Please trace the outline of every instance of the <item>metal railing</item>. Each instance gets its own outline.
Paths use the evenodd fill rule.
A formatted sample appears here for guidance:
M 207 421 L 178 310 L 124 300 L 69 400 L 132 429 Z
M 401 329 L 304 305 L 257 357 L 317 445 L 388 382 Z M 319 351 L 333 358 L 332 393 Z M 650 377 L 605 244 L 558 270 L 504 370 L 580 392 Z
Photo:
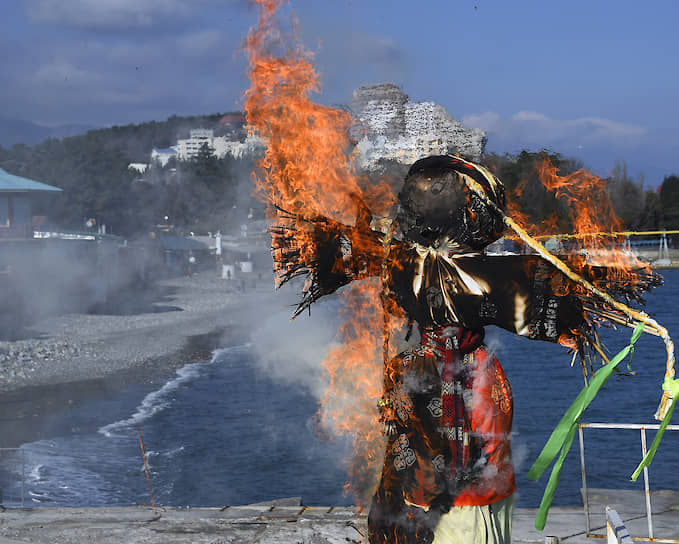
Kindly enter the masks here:
M 6 507 L 11 506 L 19 507 L 24 507 L 25 485 L 25 451 L 20 448 L 0 448 L 0 506 Z
M 640 431 L 640 435 L 642 458 L 647 454 L 646 430 L 659 430 L 660 424 L 642 424 L 588 423 L 580 423 L 578 426 L 579 436 L 583 494 L 583 501 L 586 524 L 586 536 L 589 538 L 606 538 L 606 535 L 591 533 L 589 504 L 586 477 L 583 429 L 634 429 Z M 679 543 L 679 539 L 660 539 L 654 537 L 649 478 L 648 471 L 648 467 L 643 468 L 645 504 L 648 529 L 648 536 L 640 537 L 631 537 L 631 540 L 648 542 L 649 541 L 664 543 Z M 668 425 L 665 431 L 679 431 L 679 425 Z

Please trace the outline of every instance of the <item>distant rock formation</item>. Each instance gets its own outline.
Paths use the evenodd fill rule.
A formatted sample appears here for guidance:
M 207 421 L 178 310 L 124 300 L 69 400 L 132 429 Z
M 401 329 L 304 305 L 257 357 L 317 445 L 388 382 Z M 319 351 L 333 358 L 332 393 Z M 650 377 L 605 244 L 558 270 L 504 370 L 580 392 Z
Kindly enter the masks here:
M 479 129 L 468 129 L 449 115 L 445 108 L 432 102 L 410 102 L 408 95 L 404 93 L 394 84 L 388 83 L 372 86 L 363 86 L 354 91 L 351 109 L 357 120 L 351 131 L 352 137 L 357 143 L 358 164 L 365 169 L 372 170 L 378 169 L 380 160 L 393 160 L 409 165 L 424 156 L 456 152 L 472 160 L 478 160 L 485 150 L 487 139 L 485 133 Z

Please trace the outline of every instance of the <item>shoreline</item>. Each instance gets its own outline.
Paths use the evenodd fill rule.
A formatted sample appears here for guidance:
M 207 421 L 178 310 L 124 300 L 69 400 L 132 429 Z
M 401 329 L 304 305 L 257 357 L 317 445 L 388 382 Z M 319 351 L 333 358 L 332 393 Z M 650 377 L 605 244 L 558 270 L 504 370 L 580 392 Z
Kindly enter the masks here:
M 210 360 L 213 351 L 218 348 L 217 342 L 226 331 L 222 328 L 206 334 L 190 336 L 181 350 L 165 356 L 146 359 L 143 365 L 114 371 L 102 377 L 70 380 L 52 384 L 28 385 L 0 394 L 0 435 L 2 439 L 0 447 L 14 448 L 26 443 L 52 438 L 60 432 L 35 424 L 50 415 L 76 408 L 82 403 L 101 395 L 113 395 L 131 386 L 142 385 L 163 384 L 179 369 L 188 364 L 206 362 Z M 214 343 L 214 347 L 209 350 L 209 346 Z
M 252 308 L 253 303 L 276 297 L 271 279 L 267 276 L 263 279 L 247 278 L 251 289 L 244 294 L 236 292 L 233 284 L 211 272 L 201 272 L 191 277 L 172 278 L 158 281 L 160 299 L 147 306 L 151 311 L 124 315 L 96 314 L 71 314 L 43 319 L 31 327 L 32 337 L 0 343 L 0 447 L 17 447 L 24 443 L 49 438 L 51 431 L 38 423 L 48 415 L 68 410 L 97 395 L 113 394 L 133 385 L 164 384 L 180 368 L 188 364 L 209 361 L 216 348 L 225 347 L 247 334 L 249 324 L 245 310 Z

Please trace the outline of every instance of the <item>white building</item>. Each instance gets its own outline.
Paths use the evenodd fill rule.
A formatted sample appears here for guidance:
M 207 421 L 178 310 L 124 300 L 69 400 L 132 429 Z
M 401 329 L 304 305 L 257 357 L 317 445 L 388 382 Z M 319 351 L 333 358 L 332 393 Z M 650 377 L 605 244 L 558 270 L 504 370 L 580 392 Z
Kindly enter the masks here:
M 486 144 L 486 134 L 479 129 L 469 129 L 450 116 L 443 106 L 430 102 L 411 102 L 408 96 L 392 83 L 362 87 L 353 92 L 352 108 L 357 119 L 351 130 L 358 143 L 356 149 L 359 164 L 370 170 L 378 168 L 380 159 L 394 160 L 408 165 L 425 156 L 455 152 L 476 160 L 483 154 Z
M 128 170 L 133 170 L 139 173 L 140 174 L 144 174 L 148 168 L 149 165 L 145 163 L 130 163 L 128 166 Z
M 196 157 L 203 145 L 207 145 L 217 158 L 223 158 L 228 155 L 238 159 L 251 155 L 257 154 L 264 146 L 263 140 L 258 136 L 249 133 L 243 142 L 231 139 L 227 136 L 215 137 L 213 129 L 190 129 L 190 138 L 177 140 L 177 145 L 166 149 L 153 149 L 151 157 L 152 162 L 157 160 L 164 167 L 171 157 L 184 161 Z
M 178 152 L 176 147 L 172 147 L 168 148 L 164 148 L 160 149 L 154 147 L 151 154 L 151 161 L 153 162 L 158 161 L 162 167 L 167 165 L 168 161 L 172 158 L 178 158 Z
M 244 142 L 231 140 L 226 137 L 217 137 L 213 139 L 213 148 L 215 153 L 218 158 L 222 158 L 229 154 L 237 159 L 243 158 L 244 156 L 256 154 L 264 145 L 262 139 L 252 134 L 248 134 Z
M 181 160 L 190 160 L 198 154 L 202 146 L 206 144 L 214 151 L 214 133 L 212 129 L 204 129 L 200 128 L 190 130 L 190 137 L 187 139 L 181 139 L 177 141 L 177 146 L 178 158 Z

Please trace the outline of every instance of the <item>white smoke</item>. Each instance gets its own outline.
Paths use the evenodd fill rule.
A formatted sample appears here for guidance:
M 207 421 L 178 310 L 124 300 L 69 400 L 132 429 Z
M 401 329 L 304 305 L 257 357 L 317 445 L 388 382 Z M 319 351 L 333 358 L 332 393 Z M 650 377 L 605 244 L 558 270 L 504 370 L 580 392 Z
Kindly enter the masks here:
M 328 384 L 328 379 L 323 373 L 321 365 L 327 351 L 331 347 L 340 322 L 337 314 L 339 303 L 337 297 L 328 297 L 314 304 L 310 315 L 306 312 L 290 322 L 297 298 L 293 292 L 296 287 L 286 286 L 278 292 L 280 296 L 264 312 L 260 305 L 257 310 L 259 314 L 267 316 L 252 333 L 253 352 L 258 369 L 266 375 L 279 382 L 306 389 L 319 399 L 323 396 L 323 392 Z

